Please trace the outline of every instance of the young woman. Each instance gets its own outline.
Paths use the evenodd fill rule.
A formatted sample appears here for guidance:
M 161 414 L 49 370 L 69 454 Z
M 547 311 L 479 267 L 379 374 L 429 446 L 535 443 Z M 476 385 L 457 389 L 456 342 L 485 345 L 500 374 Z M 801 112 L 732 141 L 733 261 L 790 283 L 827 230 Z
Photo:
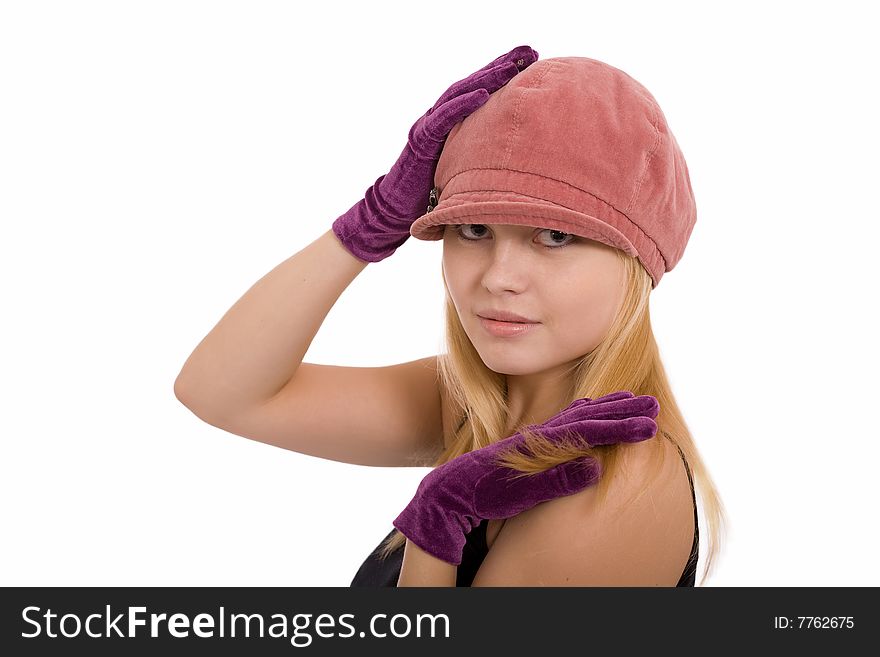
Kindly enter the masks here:
M 264 276 L 229 310 L 188 359 L 174 386 L 178 398 L 204 420 L 236 434 L 316 456 L 365 465 L 434 467 L 394 522 L 395 528 L 360 568 L 352 586 L 694 586 L 699 544 L 696 479 L 710 525 L 708 575 L 725 519 L 721 502 L 673 396 L 650 327 L 648 295 L 680 258 L 697 216 L 685 161 L 653 96 L 626 73 L 595 60 L 575 57 L 541 60 L 529 46 L 519 46 L 451 87 L 413 126 L 400 158 L 326 234 Z M 448 353 L 388 367 L 349 368 L 301 362 L 328 309 L 366 264 L 390 257 L 410 237 L 442 241 Z

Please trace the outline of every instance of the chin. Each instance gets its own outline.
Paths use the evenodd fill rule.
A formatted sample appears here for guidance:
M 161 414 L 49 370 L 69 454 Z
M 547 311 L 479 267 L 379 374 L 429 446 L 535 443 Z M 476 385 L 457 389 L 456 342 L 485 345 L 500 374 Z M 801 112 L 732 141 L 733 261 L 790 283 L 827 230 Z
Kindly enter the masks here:
M 478 350 L 483 363 L 489 369 L 497 374 L 506 375 L 525 375 L 537 373 L 544 369 L 539 364 L 522 363 L 520 358 L 506 358 L 495 356 L 488 358 Z

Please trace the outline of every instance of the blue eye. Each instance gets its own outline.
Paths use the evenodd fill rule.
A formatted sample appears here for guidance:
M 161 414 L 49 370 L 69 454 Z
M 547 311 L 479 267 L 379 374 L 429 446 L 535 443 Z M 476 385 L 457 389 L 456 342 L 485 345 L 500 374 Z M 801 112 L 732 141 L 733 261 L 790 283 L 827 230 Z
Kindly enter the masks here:
M 467 241 L 475 241 L 479 239 L 479 235 L 475 238 L 466 236 L 463 231 L 466 230 L 472 230 L 476 227 L 478 229 L 482 229 L 482 231 L 487 231 L 486 226 L 481 224 L 465 224 L 461 225 L 456 225 L 455 229 L 459 237 Z
M 485 224 L 462 224 L 452 226 L 460 240 L 470 242 L 479 241 L 483 235 L 489 231 Z M 577 240 L 576 236 L 560 231 L 553 229 L 544 229 L 539 232 L 549 234 L 551 238 L 561 236 L 562 239 L 567 238 L 571 238 L 570 240 L 560 243 L 555 241 L 552 245 L 542 244 L 545 248 L 552 249 L 558 249 L 568 245 Z M 465 231 L 471 231 L 475 228 L 481 229 L 477 237 L 467 237 Z
M 572 238 L 562 243 L 554 242 L 555 246 L 547 247 L 550 248 L 560 248 L 569 244 L 577 240 L 576 236 L 560 231 L 553 229 L 546 229 L 544 232 L 551 236 L 561 236 L 561 239 Z

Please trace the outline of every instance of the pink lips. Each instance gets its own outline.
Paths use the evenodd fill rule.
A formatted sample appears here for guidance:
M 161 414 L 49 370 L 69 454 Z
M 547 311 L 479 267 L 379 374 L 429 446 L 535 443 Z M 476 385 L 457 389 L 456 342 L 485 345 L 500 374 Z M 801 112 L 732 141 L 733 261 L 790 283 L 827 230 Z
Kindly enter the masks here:
M 478 315 L 482 327 L 490 334 L 497 337 L 515 337 L 526 333 L 541 325 L 535 322 L 526 323 L 518 322 L 500 321 L 486 318 Z
M 527 323 L 537 323 L 536 320 L 521 316 L 515 313 L 503 310 L 486 309 L 476 312 L 478 316 L 497 321 Z

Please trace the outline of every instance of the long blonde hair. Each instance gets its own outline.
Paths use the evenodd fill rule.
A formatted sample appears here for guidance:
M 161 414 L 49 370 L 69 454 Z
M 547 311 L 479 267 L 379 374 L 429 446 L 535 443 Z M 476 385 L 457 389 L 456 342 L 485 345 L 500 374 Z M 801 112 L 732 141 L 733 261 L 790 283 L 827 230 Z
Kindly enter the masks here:
M 658 432 L 677 446 L 689 465 L 709 528 L 708 551 L 700 586 L 713 570 L 727 523 L 723 503 L 677 404 L 663 366 L 650 323 L 649 300 L 652 284 L 650 277 L 639 261 L 619 250 L 613 249 L 623 261 L 626 274 L 625 294 L 613 323 L 603 341 L 593 350 L 576 361 L 570 369 L 568 401 L 560 409 L 578 398 L 597 398 L 619 390 L 629 390 L 635 395 L 652 395 L 659 401 L 660 411 L 656 420 Z M 456 410 L 458 427 L 448 445 L 434 460 L 434 468 L 461 455 L 508 437 L 505 431 L 509 421 L 505 375 L 490 370 L 484 363 L 461 325 L 447 288 L 445 307 L 447 353 L 438 357 L 439 377 Z M 523 422 L 515 429 L 523 434 L 527 453 L 515 450 L 506 453 L 498 462 L 527 476 L 585 455 L 593 456 L 601 463 L 603 475 L 596 485 L 597 496 L 604 501 L 614 472 L 620 465 L 620 444 L 591 447 L 576 442 L 554 443 L 529 430 Z M 376 550 L 383 559 L 405 544 L 406 537 L 396 529 Z M 652 440 L 656 454 L 654 476 L 661 470 L 666 451 L 658 440 Z M 637 497 L 647 491 L 653 477 L 649 477 Z

